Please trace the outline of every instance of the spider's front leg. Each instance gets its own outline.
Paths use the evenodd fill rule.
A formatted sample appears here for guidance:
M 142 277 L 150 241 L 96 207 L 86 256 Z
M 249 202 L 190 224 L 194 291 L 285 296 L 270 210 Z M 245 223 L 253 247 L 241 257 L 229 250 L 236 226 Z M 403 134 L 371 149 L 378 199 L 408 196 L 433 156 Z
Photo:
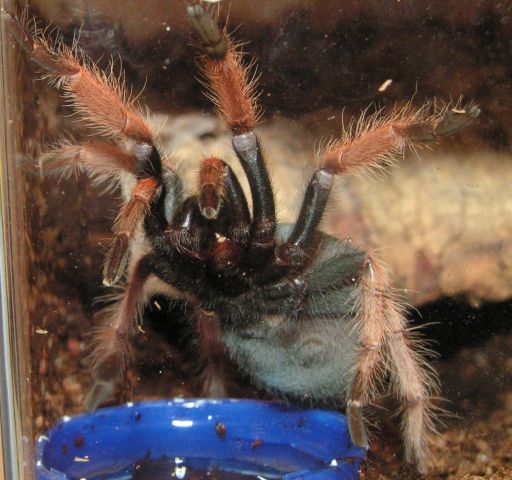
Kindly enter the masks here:
M 113 229 L 114 237 L 105 261 L 104 284 L 111 285 L 117 282 L 125 270 L 129 242 L 135 235 L 137 226 L 148 212 L 148 206 L 157 194 L 162 183 L 160 157 L 155 147 L 151 130 L 134 104 L 128 97 L 119 81 L 112 74 L 106 75 L 76 50 L 62 45 L 52 46 L 39 30 L 29 27 L 25 17 L 19 20 L 6 12 L 2 13 L 13 36 L 31 61 L 45 70 L 45 79 L 62 89 L 71 107 L 97 132 L 117 140 L 123 137 L 131 140 L 135 145 L 132 152 L 126 154 L 120 148 L 98 143 L 81 146 L 64 144 L 52 153 L 54 167 L 59 165 L 65 170 L 75 166 L 104 181 L 109 175 L 114 178 L 124 171 L 136 177 L 137 182 L 129 200 L 120 213 Z M 105 160 L 109 154 L 113 157 L 108 167 Z
M 313 175 L 309 181 L 299 215 L 293 230 L 287 241 L 277 251 L 276 264 L 299 269 L 303 268 L 316 252 L 317 229 L 323 217 L 333 182 L 334 175 L 343 175 L 363 170 L 379 170 L 395 162 L 397 157 L 403 156 L 406 147 L 416 148 L 464 128 L 478 117 L 480 110 L 476 105 L 469 104 L 466 108 L 446 108 L 430 114 L 428 105 L 416 111 L 409 106 L 386 117 L 361 118 L 357 123 L 358 127 L 344 133 L 344 138 L 331 142 L 320 155 L 320 168 Z
M 243 66 L 243 55 L 224 30 L 220 30 L 215 21 L 199 4 L 188 6 L 187 11 L 192 24 L 200 36 L 205 54 L 202 58 L 204 73 L 208 80 L 211 98 L 233 132 L 233 146 L 249 181 L 253 204 L 253 214 L 248 263 L 261 264 L 262 260 L 266 261 L 273 251 L 276 220 L 274 197 L 268 172 L 261 151 L 258 139 L 253 131 L 258 117 L 258 109 L 256 101 L 254 78 L 250 76 L 250 66 Z

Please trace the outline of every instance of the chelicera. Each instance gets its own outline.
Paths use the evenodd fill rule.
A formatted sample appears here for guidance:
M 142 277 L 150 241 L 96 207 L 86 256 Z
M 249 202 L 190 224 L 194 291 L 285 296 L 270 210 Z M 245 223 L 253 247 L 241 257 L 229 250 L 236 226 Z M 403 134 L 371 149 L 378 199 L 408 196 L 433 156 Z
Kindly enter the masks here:
M 434 112 L 427 106 L 416 110 L 409 105 L 393 113 L 363 117 L 339 138 L 326 144 L 318 154 L 318 166 L 308 183 L 298 217 L 294 225 L 277 224 L 273 191 L 257 135 L 253 132 L 258 119 L 256 83 L 237 45 L 200 4 L 187 5 L 187 14 L 203 46 L 200 61 L 210 97 L 232 131 L 232 147 L 248 178 L 253 209 L 228 163 L 212 156 L 201 163 L 197 193 L 184 199 L 180 180 L 171 163 L 159 152 L 153 132 L 133 101 L 128 100 L 118 80 L 102 72 L 75 49 L 51 46 L 40 33 L 7 14 L 11 32 L 30 59 L 45 70 L 45 77 L 63 91 L 72 108 L 96 128 L 101 138 L 82 144 L 65 142 L 42 156 L 43 168 L 67 176 L 82 171 L 97 182 L 120 185 L 125 199 L 113 228 L 113 240 L 104 264 L 104 284 L 113 286 L 126 274 L 126 282 L 119 300 L 106 311 L 103 325 L 96 331 L 92 359 L 92 384 L 83 408 L 93 411 L 110 397 L 125 370 L 131 339 L 136 333 L 139 314 L 155 294 L 186 302 L 206 361 L 204 395 L 226 396 L 223 373 L 226 355 L 261 388 L 295 399 L 328 400 L 346 406 L 351 438 L 357 446 L 368 447 L 363 409 L 373 401 L 384 378 L 389 375 L 392 390 L 403 404 L 402 424 L 406 459 L 426 471 L 434 432 L 432 399 L 438 391 L 436 376 L 425 360 L 425 348 L 408 328 L 404 308 L 391 288 L 385 268 L 373 253 L 363 251 L 348 240 L 338 240 L 319 231 L 335 176 L 387 166 L 409 146 L 414 148 L 464 127 L 479 115 L 478 107 L 446 108 Z

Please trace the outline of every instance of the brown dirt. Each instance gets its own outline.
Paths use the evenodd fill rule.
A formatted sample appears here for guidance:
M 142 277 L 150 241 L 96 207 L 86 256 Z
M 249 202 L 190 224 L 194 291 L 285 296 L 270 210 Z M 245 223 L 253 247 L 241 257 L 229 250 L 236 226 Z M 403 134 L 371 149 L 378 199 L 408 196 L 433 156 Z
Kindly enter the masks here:
M 463 349 L 451 357 L 437 362 L 437 368 L 441 379 L 443 400 L 442 405 L 446 410 L 446 414 L 441 419 L 444 423 L 434 455 L 432 473 L 425 479 L 470 480 L 482 479 L 497 480 L 511 480 L 512 473 L 512 334 L 492 338 L 482 346 Z M 400 447 L 395 420 L 388 417 L 383 422 L 382 432 L 375 432 L 375 443 L 364 466 L 362 478 L 383 480 L 418 479 L 418 474 L 403 464 L 399 456 Z M 391 434 L 392 442 L 382 440 L 387 434 Z

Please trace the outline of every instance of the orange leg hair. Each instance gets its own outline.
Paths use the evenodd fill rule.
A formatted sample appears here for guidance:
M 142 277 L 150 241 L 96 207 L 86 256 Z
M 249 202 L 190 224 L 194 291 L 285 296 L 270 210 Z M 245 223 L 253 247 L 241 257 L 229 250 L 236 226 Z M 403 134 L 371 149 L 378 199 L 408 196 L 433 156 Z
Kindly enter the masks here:
M 132 266 L 128 276 L 127 284 L 118 301 L 105 309 L 102 313 L 104 317 L 103 326 L 99 327 L 94 333 L 92 345 L 91 361 L 93 382 L 88 394 L 84 402 L 84 410 L 89 411 L 94 410 L 111 396 L 118 381 L 124 373 L 128 356 L 130 352 L 130 339 L 136 332 L 137 319 L 148 299 L 144 288 L 146 281 L 150 275 L 150 270 L 146 262 L 146 257 L 143 257 Z
M 49 154 L 50 160 L 46 166 L 58 169 L 65 175 L 80 168 L 101 181 L 106 181 L 109 174 L 113 175 L 121 171 L 127 171 L 137 177 L 137 183 L 132 192 L 129 200 L 122 208 L 114 226 L 114 238 L 106 258 L 104 270 L 104 284 L 111 285 L 118 281 L 124 272 L 128 251 L 129 241 L 133 236 L 137 226 L 141 223 L 160 185 L 161 164 L 159 154 L 154 155 L 155 149 L 151 131 L 132 101 L 128 97 L 121 83 L 112 74 L 106 75 L 81 56 L 77 49 L 64 46 L 52 47 L 37 29 L 30 29 L 26 20 L 19 21 L 6 12 L 5 18 L 13 35 L 32 61 L 45 70 L 45 77 L 64 91 L 64 95 L 74 110 L 80 114 L 90 126 L 101 134 L 115 138 L 124 137 L 135 141 L 135 145 L 133 155 L 125 153 L 118 148 L 102 144 L 90 144 L 82 146 L 64 144 Z
M 359 121 L 350 125 L 341 138 L 329 143 L 320 154 L 319 159 L 321 168 L 332 174 L 343 174 L 352 173 L 362 170 L 379 171 L 394 163 L 404 153 L 406 146 L 414 149 L 443 136 L 453 133 L 463 128 L 479 116 L 480 110 L 476 105 L 469 104 L 464 108 L 452 108 L 448 106 L 432 113 L 429 103 L 422 108 L 415 110 L 409 105 L 387 116 L 382 116 L 381 112 L 377 112 L 368 118 L 363 115 Z
M 92 127 L 109 136 L 123 135 L 136 141 L 153 144 L 151 131 L 136 109 L 133 103 L 124 92 L 121 83 L 111 75 L 106 75 L 93 65 L 87 65 L 85 59 L 81 58 L 77 49 L 71 49 L 63 45 L 53 48 L 38 30 L 34 29 L 31 33 L 26 22 L 19 21 L 6 12 L 5 16 L 10 30 L 19 44 L 27 53 L 30 59 L 46 71 L 45 78 L 53 82 L 64 91 L 65 96 L 76 111 L 80 113 Z
M 152 177 L 146 177 L 138 181 L 132 190 L 130 198 L 122 207 L 115 222 L 113 230 L 114 236 L 110 249 L 106 257 L 103 272 L 103 283 L 106 285 L 112 285 L 118 281 L 124 272 L 127 260 L 129 241 L 132 239 L 141 220 L 149 210 L 152 201 L 160 185 L 159 181 Z
M 100 142 L 90 142 L 82 144 L 74 144 L 70 142 L 64 142 L 43 154 L 39 160 L 44 172 L 59 175 L 62 179 L 77 176 L 81 171 L 93 179 L 93 183 L 103 184 L 109 187 L 116 187 L 120 176 L 123 172 L 136 176 L 135 157 L 116 146 Z
M 208 81 L 205 85 L 208 89 L 210 98 L 218 108 L 219 112 L 225 119 L 235 135 L 252 131 L 257 121 L 258 115 L 258 108 L 256 100 L 254 76 L 250 73 L 251 65 L 245 66 L 243 62 L 243 55 L 239 47 L 232 42 L 225 30 L 220 30 L 211 16 L 198 4 L 187 7 L 187 11 L 190 20 L 200 37 L 206 54 L 202 58 L 204 73 Z

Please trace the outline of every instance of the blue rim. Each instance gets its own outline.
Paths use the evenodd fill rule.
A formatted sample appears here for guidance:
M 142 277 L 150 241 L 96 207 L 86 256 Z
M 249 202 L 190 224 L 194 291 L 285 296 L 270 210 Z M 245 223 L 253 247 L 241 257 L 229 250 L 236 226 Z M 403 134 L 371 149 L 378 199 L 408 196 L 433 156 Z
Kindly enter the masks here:
M 222 470 L 290 480 L 353 480 L 359 477 L 359 466 L 365 452 L 351 444 L 345 417 L 337 412 L 301 408 L 278 402 L 266 402 L 250 400 L 219 400 L 175 399 L 171 401 L 150 401 L 127 404 L 123 406 L 101 409 L 91 414 L 63 418 L 48 432 L 38 438 L 36 448 L 36 479 L 41 480 L 102 479 L 115 478 L 114 472 L 126 472 L 127 478 L 133 465 L 140 460 L 160 460 L 164 457 L 174 462 L 201 468 L 216 466 Z

